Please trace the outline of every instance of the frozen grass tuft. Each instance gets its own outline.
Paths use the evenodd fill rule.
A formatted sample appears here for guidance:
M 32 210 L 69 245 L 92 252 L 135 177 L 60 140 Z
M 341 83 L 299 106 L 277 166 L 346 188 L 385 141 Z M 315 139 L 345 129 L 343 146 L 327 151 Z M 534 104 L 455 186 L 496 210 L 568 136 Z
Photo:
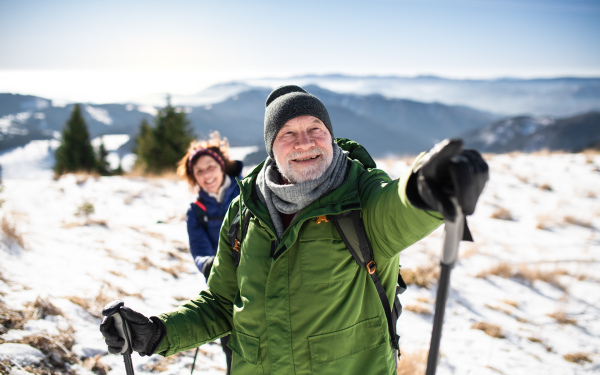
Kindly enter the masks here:
M 87 369 L 98 375 L 107 375 L 111 371 L 111 367 L 103 363 L 101 359 L 103 355 L 99 354 L 95 356 L 88 358 L 83 361 L 82 366 Z
M 505 336 L 501 327 L 497 325 L 491 323 L 483 322 L 477 322 L 470 327 L 474 329 L 480 330 L 487 334 L 488 336 L 496 338 L 505 338 Z
M 582 365 L 586 362 L 592 363 L 592 361 L 588 353 L 578 352 L 574 353 L 569 353 L 564 355 L 563 357 L 566 361 Z
M 406 375 L 425 374 L 427 364 L 428 350 L 423 350 L 411 352 L 406 352 L 401 350 L 401 356 L 400 361 L 398 365 L 397 372 L 398 375 Z
M 542 281 L 550 284 L 562 290 L 566 291 L 567 288 L 559 280 L 560 276 L 569 275 L 567 271 L 561 269 L 557 269 L 545 271 L 521 264 L 522 265 L 514 265 L 504 262 L 500 262 L 495 266 L 485 271 L 481 272 L 476 276 L 479 278 L 486 278 L 493 275 L 504 278 L 512 278 L 519 279 L 526 282 L 531 286 L 536 281 Z
M 26 247 L 25 246 L 24 241 L 22 234 L 18 230 L 16 225 L 13 220 L 8 218 L 7 216 L 3 216 L 0 223 L 0 227 L 4 236 L 4 241 L 9 247 L 16 244 L 22 248 Z
M 415 304 L 411 304 L 413 305 L 408 305 L 404 307 L 403 306 L 403 310 L 409 311 L 417 314 L 426 315 L 431 315 L 432 313 L 431 308 L 426 306 Z
M 501 207 L 497 207 L 495 211 L 489 216 L 492 218 L 502 220 L 513 221 L 514 219 L 513 215 L 511 213 L 508 209 Z
M 568 318 L 566 313 L 563 311 L 557 311 L 546 315 L 552 318 L 558 323 L 564 325 L 577 325 L 577 321 L 575 320 L 576 319 Z
M 402 268 L 401 271 L 402 277 L 407 285 L 415 285 L 421 287 L 428 288 L 437 283 L 439 276 L 439 267 L 436 263 L 432 263 L 427 265 L 422 266 L 418 266 L 414 268 Z

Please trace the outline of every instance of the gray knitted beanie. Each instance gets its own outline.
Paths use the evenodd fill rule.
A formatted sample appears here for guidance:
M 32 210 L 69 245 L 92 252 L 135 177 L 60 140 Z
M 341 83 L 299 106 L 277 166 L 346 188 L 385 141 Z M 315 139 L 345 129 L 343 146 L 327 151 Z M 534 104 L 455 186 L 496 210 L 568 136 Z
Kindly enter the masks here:
M 306 115 L 311 115 L 322 121 L 329 131 L 333 140 L 333 132 L 331 122 L 327 110 L 320 100 L 300 87 L 295 85 L 288 85 L 277 88 L 271 92 L 266 101 L 266 106 L 264 124 L 264 133 L 266 150 L 269 156 L 274 159 L 274 156 L 272 151 L 273 143 L 277 134 L 283 125 L 290 120 L 296 117 Z

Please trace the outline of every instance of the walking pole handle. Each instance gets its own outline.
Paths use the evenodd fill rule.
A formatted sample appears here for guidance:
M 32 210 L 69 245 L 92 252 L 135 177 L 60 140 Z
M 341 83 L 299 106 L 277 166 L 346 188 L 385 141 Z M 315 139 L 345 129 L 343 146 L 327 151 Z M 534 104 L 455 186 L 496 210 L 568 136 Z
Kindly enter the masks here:
M 126 322 L 121 316 L 119 312 L 120 308 L 124 306 L 124 302 L 121 300 L 115 300 L 106 305 L 102 312 L 102 315 L 107 317 L 112 316 L 115 322 L 115 327 L 120 337 L 121 337 L 126 341 L 120 353 L 121 354 L 132 354 L 131 343 L 131 334 L 128 327 Z
M 455 209 L 456 215 L 453 222 L 448 220 L 445 222 L 443 252 L 442 250 L 441 263 L 446 265 L 453 266 L 458 257 L 458 252 L 459 244 L 463 237 L 464 227 L 464 215 L 460 206 L 454 196 L 450 198 Z
M 123 300 L 115 300 L 106 305 L 102 311 L 102 315 L 107 317 L 112 316 L 114 320 L 115 327 L 119 336 L 123 338 L 125 342 L 120 353 L 123 355 L 127 375 L 134 375 L 133 365 L 131 358 L 131 353 L 133 352 L 131 342 L 131 333 L 127 323 L 126 319 L 123 319 L 119 311 L 124 305 Z

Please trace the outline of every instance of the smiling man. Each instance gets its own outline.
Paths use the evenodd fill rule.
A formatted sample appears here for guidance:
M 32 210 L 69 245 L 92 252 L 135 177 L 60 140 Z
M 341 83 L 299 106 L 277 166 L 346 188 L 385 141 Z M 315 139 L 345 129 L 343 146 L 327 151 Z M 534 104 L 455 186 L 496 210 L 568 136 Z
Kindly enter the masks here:
M 335 139 L 329 114 L 321 101 L 300 87 L 291 85 L 275 89 L 266 100 L 264 131 L 267 159 L 240 182 L 240 196 L 232 202 L 221 229 L 218 252 L 208 281 L 208 289 L 173 311 L 149 318 L 128 308 L 122 308 L 122 315 L 130 324 L 134 350 L 147 355 L 154 353 L 169 355 L 201 345 L 231 333 L 229 345 L 233 352 L 231 374 L 396 374 L 397 335 L 387 313 L 395 298 L 400 252 L 438 227 L 445 219 L 455 218 L 450 196 L 456 198 L 465 214 L 471 214 L 488 177 L 487 164 L 475 150 L 462 150 L 462 143 L 455 141 L 441 143 L 423 156 L 399 179 L 393 180 L 383 171 L 375 168 L 375 162 L 358 143 L 345 139 Z M 364 267 L 358 265 L 333 221 L 351 212 L 360 213 L 358 217 L 372 248 L 373 260 Z M 124 344 L 114 330 L 111 318 L 106 318 L 101 327 L 110 351 L 116 354 Z M 373 274 L 379 277 L 380 286 L 375 283 Z
M 331 163 L 333 156 L 332 137 L 324 123 L 314 116 L 307 115 L 294 118 L 286 123 L 276 137 L 273 146 L 273 152 L 275 156 L 275 161 L 283 178 L 288 182 L 294 184 L 301 183 L 319 178 L 324 173 Z

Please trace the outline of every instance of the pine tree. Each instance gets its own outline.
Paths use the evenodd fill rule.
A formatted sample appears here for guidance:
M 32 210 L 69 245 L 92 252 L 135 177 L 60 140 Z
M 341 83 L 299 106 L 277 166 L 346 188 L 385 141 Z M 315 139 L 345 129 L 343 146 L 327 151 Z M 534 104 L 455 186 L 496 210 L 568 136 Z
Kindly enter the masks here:
M 149 124 L 145 118 L 141 121 L 139 133 L 136 139 L 135 146 L 132 152 L 138 156 L 134 165 L 144 171 L 147 171 L 151 169 L 152 159 L 152 155 L 156 152 L 155 139 L 152 127 Z
M 103 176 L 107 176 L 112 174 L 112 172 L 109 164 L 107 160 L 108 153 L 106 149 L 104 143 L 102 138 L 99 146 L 97 158 L 97 164 L 96 168 L 99 174 Z
M 63 129 L 61 143 L 57 149 L 55 155 L 55 162 L 54 171 L 57 176 L 67 173 L 80 171 L 91 172 L 96 170 L 97 162 L 91 143 L 87 125 L 82 115 L 80 105 L 76 104 L 68 120 Z
M 177 163 L 186 152 L 189 145 L 194 138 L 190 128 L 190 124 L 183 111 L 179 111 L 171 105 L 169 97 L 167 100 L 167 106 L 159 111 L 155 119 L 155 127 L 152 129 L 144 119 L 140 126 L 140 132 L 136 140 L 136 146 L 134 152 L 137 156 L 136 165 L 146 172 L 158 174 L 176 168 Z

